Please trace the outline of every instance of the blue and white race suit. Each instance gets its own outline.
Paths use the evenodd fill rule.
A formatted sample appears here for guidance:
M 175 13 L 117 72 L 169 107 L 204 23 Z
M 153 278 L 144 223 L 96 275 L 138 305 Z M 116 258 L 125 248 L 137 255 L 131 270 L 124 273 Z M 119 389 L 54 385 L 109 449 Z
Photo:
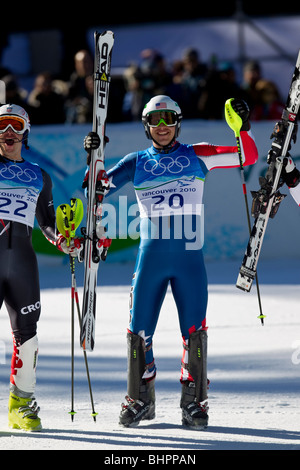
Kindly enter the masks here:
M 133 183 L 140 211 L 140 243 L 132 282 L 129 331 L 142 336 L 145 341 L 147 370 L 143 378 L 149 378 L 155 374 L 155 367 L 152 346 L 152 341 L 161 308 L 169 283 L 176 303 L 183 342 L 188 340 L 190 334 L 199 329 L 206 329 L 207 289 L 207 279 L 202 250 L 203 240 L 199 240 L 199 233 L 201 229 L 202 203 L 204 184 L 207 173 L 215 168 L 231 168 L 239 166 L 239 159 L 236 147 L 218 146 L 205 143 L 187 145 L 176 142 L 170 151 L 166 152 L 157 149 L 153 146 L 145 150 L 132 153 L 126 156 L 114 167 L 107 172 L 112 186 L 108 196 L 129 182 Z M 241 131 L 241 145 L 245 158 L 244 165 L 254 164 L 258 157 L 257 149 L 250 132 Z M 182 367 L 182 381 L 186 373 Z M 195 238 L 191 241 L 191 233 L 195 233 Z

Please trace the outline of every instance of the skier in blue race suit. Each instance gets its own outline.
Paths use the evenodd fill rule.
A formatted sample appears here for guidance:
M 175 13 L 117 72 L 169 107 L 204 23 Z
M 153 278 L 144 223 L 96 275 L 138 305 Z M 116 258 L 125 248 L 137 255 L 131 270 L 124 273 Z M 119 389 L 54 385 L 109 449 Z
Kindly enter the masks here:
M 203 143 L 191 145 L 182 144 L 177 141 L 182 119 L 180 107 L 169 97 L 160 95 L 152 98 L 143 111 L 142 118 L 147 138 L 152 140 L 152 147 L 129 154 L 107 173 L 110 181 L 110 195 L 129 182 L 134 185 L 140 213 L 140 242 L 130 296 L 130 321 L 127 334 L 128 344 L 128 394 L 121 410 L 120 424 L 127 427 L 138 424 L 141 419 L 152 419 L 155 415 L 155 395 L 154 386 L 156 370 L 152 346 L 152 340 L 162 305 L 169 283 L 176 303 L 183 342 L 183 352 L 181 372 L 182 394 L 181 399 L 182 423 L 195 429 L 204 427 L 208 424 L 207 385 L 207 332 L 206 319 L 207 297 L 207 279 L 202 250 L 203 241 L 201 234 L 202 200 L 204 183 L 207 173 L 214 168 L 234 168 L 240 165 L 236 146 L 219 146 Z M 258 157 L 257 149 L 250 132 L 248 107 L 244 101 L 232 100 L 232 111 L 240 116 L 243 122 L 241 133 L 241 143 L 246 165 L 254 164 Z M 97 146 L 97 136 L 91 132 L 85 139 L 86 151 Z

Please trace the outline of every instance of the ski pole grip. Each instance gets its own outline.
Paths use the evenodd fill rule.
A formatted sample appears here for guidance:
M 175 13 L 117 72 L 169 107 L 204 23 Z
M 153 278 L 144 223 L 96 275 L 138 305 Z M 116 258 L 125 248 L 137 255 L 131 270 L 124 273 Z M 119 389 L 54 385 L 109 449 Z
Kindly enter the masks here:
M 240 131 L 243 124 L 242 118 L 235 112 L 233 108 L 231 102 L 235 99 L 233 98 L 229 98 L 225 103 L 225 118 L 228 125 L 233 131 L 235 135 L 235 137 L 239 137 L 240 135 Z

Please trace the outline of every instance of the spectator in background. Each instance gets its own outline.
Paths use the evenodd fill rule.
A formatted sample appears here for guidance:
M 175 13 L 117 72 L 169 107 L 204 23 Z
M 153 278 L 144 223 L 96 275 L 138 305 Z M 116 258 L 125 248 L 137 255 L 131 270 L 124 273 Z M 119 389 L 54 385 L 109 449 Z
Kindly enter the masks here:
M 86 50 L 80 50 L 75 54 L 74 61 L 75 69 L 70 78 L 69 85 L 69 91 L 66 103 L 67 122 L 76 123 L 81 123 L 92 122 L 93 102 L 93 61 L 90 53 Z
M 123 74 L 122 70 L 121 72 L 115 72 L 111 74 L 111 80 L 109 90 L 109 98 L 107 114 L 107 122 L 112 123 L 122 122 L 126 120 L 123 114 L 123 107 L 124 97 L 126 92 Z
M 214 55 L 211 62 L 202 63 L 198 49 L 188 48 L 179 60 L 175 60 L 172 64 L 167 64 L 163 55 L 157 50 L 148 48 L 141 51 L 137 63 L 133 63 L 117 76 L 113 71 L 110 87 L 110 95 L 107 122 L 117 122 L 139 120 L 145 104 L 154 96 L 161 94 L 172 96 L 176 102 L 180 102 L 183 114 L 186 119 L 223 119 L 224 105 L 227 98 L 234 97 L 246 101 L 249 105 L 252 120 L 273 119 L 280 119 L 283 105 L 275 85 L 262 79 L 260 64 L 253 59 L 244 64 L 242 83 L 237 83 L 233 65 L 227 62 L 218 66 Z M 93 90 L 94 86 L 93 75 L 93 59 L 88 50 L 82 48 L 74 56 L 74 70 L 67 82 L 53 80 L 48 73 L 39 74 L 36 78 L 33 90 L 29 93 L 18 86 L 16 78 L 4 67 L 0 67 L 0 79 L 4 81 L 6 90 L 6 103 L 13 102 L 27 110 L 34 124 L 69 123 L 91 123 L 93 114 Z
M 243 79 L 241 87 L 246 93 L 246 97 L 245 99 L 248 104 L 250 111 L 251 111 L 257 102 L 258 98 L 258 94 L 256 89 L 256 85 L 258 81 L 262 78 L 261 74 L 261 70 L 260 66 L 258 62 L 254 60 L 249 60 L 251 61 L 246 62 L 243 68 Z
M 128 119 L 139 120 L 143 109 L 146 103 L 155 95 L 168 93 L 172 84 L 172 74 L 168 71 L 164 57 L 157 51 L 153 49 L 144 49 L 140 54 L 141 59 L 139 65 L 133 64 L 128 67 L 124 74 L 127 92 L 124 99 L 124 112 Z
M 126 121 L 136 120 L 141 108 L 141 92 L 139 88 L 138 71 L 138 66 L 132 62 L 125 70 L 123 76 L 125 88 L 125 93 L 123 103 L 122 112 L 123 116 Z
M 171 82 L 172 78 L 170 74 L 167 69 L 165 60 L 161 53 L 155 50 L 151 49 L 146 49 L 141 52 L 141 59 L 140 69 L 143 82 L 143 86 L 144 90 L 155 90 L 155 92 L 164 90 Z
M 251 120 L 280 120 L 282 117 L 282 112 L 285 105 L 281 99 L 279 91 L 276 85 L 272 81 L 261 79 L 257 81 L 255 87 L 255 91 L 257 95 L 256 102 L 251 111 Z
M 206 78 L 208 69 L 206 65 L 200 61 L 199 55 L 198 51 L 192 48 L 188 48 L 184 53 L 182 61 L 182 70 L 177 66 L 177 74 L 174 81 L 181 86 L 181 95 L 178 99 L 181 103 L 181 108 L 184 116 L 187 119 L 199 118 L 198 102 L 200 98 L 203 88 L 206 82 Z
M 27 91 L 18 86 L 17 80 L 15 76 L 11 74 L 7 74 L 0 79 L 4 82 L 6 94 L 6 103 L 13 103 L 24 108 L 27 112 L 28 110 L 28 106 L 26 102 L 27 98 Z
M 172 70 L 171 70 L 173 82 L 176 85 L 181 85 L 182 79 L 183 81 L 184 69 L 184 65 L 182 60 L 175 60 L 172 64 Z
M 218 120 L 224 118 L 224 105 L 227 99 L 231 98 L 244 99 L 245 101 L 245 93 L 237 83 L 235 70 L 233 66 L 230 62 L 224 62 L 216 69 L 214 68 L 208 73 L 206 83 L 203 89 L 202 93 L 198 102 L 199 116 L 204 119 L 214 119 Z
M 31 117 L 31 122 L 36 125 L 55 124 L 65 123 L 64 97 L 54 89 L 52 76 L 48 71 L 37 75 L 35 81 L 33 90 L 30 93 L 28 97 L 28 103 L 30 107 Z

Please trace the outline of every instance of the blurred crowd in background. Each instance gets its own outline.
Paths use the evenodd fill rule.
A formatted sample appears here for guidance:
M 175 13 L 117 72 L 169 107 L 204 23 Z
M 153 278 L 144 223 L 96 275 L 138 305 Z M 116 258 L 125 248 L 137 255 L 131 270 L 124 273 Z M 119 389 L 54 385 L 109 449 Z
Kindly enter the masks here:
M 108 122 L 136 121 L 141 119 L 142 109 L 153 95 L 164 94 L 171 96 L 181 107 L 184 119 L 196 119 L 219 120 L 224 118 L 224 104 L 227 99 L 235 97 L 244 99 L 249 104 L 252 120 L 275 120 L 280 119 L 284 104 L 281 98 L 276 84 L 263 78 L 260 65 L 257 61 L 249 61 L 244 64 L 242 81 L 238 84 L 234 65 L 228 62 L 218 63 L 214 56 L 209 64 L 203 63 L 197 50 L 191 48 L 186 50 L 181 58 L 170 65 L 160 52 L 152 49 L 144 49 L 138 58 L 120 73 L 112 73 L 108 114 Z M 18 78 L 12 74 L 10 70 L 0 66 L 0 79 L 4 82 L 6 90 L 6 101 L 21 105 L 29 112 L 32 124 L 37 125 L 69 123 L 92 123 L 93 93 L 93 58 L 88 50 L 79 50 L 74 57 L 74 69 L 67 81 L 54 76 L 46 71 L 37 75 L 32 89 L 28 91 L 21 88 L 18 83 Z

